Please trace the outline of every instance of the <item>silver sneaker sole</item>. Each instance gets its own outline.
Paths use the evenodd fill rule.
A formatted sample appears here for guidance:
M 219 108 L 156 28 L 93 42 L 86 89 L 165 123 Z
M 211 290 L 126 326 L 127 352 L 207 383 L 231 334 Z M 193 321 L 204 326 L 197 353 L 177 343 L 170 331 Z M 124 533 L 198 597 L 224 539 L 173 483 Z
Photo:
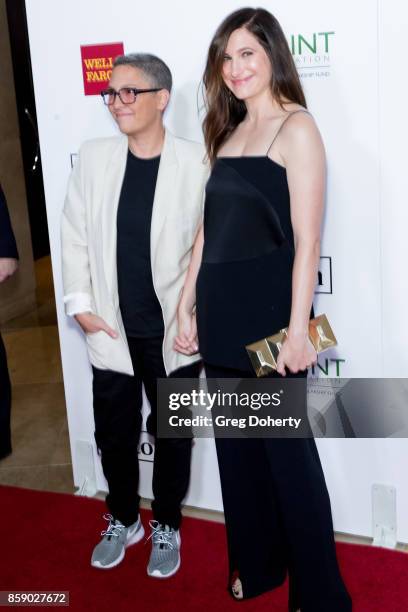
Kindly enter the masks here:
M 147 568 L 147 572 L 148 576 L 161 579 L 165 579 L 170 577 L 174 575 L 179 569 L 181 564 L 181 560 L 180 555 L 178 561 L 178 562 L 174 569 L 170 572 L 166 574 L 162 574 L 159 570 L 155 570 L 151 573 Z
M 179 548 L 179 556 L 177 564 L 174 569 L 170 572 L 166 574 L 163 574 L 158 570 L 149 571 L 149 568 L 147 568 L 147 574 L 148 576 L 160 579 L 164 579 L 169 578 L 172 576 L 179 570 L 181 563 L 180 549 L 181 545 L 181 537 L 179 533 L 177 537 Z
M 125 554 L 125 549 L 132 545 L 137 543 L 145 536 L 145 531 L 143 525 L 141 524 L 140 528 L 132 535 L 130 539 L 125 542 L 125 545 L 120 554 L 116 559 L 109 564 L 103 565 L 99 561 L 91 562 L 92 566 L 98 569 L 110 569 L 120 564 L 124 558 Z

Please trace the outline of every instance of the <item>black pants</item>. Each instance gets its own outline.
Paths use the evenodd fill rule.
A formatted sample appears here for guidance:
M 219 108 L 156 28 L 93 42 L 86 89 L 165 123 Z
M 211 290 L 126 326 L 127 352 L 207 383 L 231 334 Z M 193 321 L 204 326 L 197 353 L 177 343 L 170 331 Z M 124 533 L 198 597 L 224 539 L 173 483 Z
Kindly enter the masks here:
M 151 412 L 147 421 L 147 430 L 152 436 L 156 435 L 157 378 L 166 378 L 162 355 L 162 337 L 142 339 L 129 337 L 128 341 L 135 375 L 131 376 L 112 371 L 100 370 L 93 367 L 93 389 L 96 444 L 101 453 L 103 472 L 110 488 L 106 500 L 109 512 L 127 527 L 136 521 L 138 516 L 140 498 L 138 494 L 139 476 L 138 447 L 142 423 L 142 383 L 151 407 Z M 191 439 L 174 439 L 156 438 L 152 485 L 154 497 L 152 507 L 154 519 L 178 530 L 181 520 L 181 503 L 186 494 L 189 484 L 191 455 Z M 198 377 L 200 365 L 196 363 L 190 366 L 178 369 L 172 376 L 189 378 Z
M 289 611 L 301 608 L 302 612 L 351 612 L 351 600 L 342 580 L 337 562 L 329 497 L 318 453 L 314 439 L 256 438 L 238 439 L 217 437 L 215 441 L 219 465 L 228 543 L 230 580 L 238 574 L 242 582 L 244 597 L 255 596 L 282 584 L 289 572 Z M 212 379 L 253 377 L 252 373 L 223 368 L 205 363 L 206 376 Z M 305 377 L 304 372 L 290 377 Z
M 8 369 L 6 352 L 2 338 L 0 333 L 0 460 L 10 454 L 12 450 L 11 443 L 10 417 L 11 413 L 11 387 Z

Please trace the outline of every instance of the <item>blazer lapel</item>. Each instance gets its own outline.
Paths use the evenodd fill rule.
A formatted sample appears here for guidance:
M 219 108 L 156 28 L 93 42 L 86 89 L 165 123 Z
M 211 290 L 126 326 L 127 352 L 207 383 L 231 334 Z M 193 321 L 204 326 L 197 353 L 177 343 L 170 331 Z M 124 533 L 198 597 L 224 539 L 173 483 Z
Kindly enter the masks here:
M 116 222 L 119 200 L 126 167 L 128 148 L 128 141 L 127 137 L 123 137 L 113 149 L 105 173 L 105 180 L 101 181 L 104 189 L 102 215 L 102 229 L 103 253 L 104 269 L 109 291 L 113 298 L 116 306 L 118 301 L 117 262 L 116 248 L 117 250 L 117 235 Z
M 152 268 L 154 271 L 155 265 L 155 255 L 161 232 L 166 219 L 166 216 L 171 206 L 171 201 L 173 194 L 173 189 L 175 184 L 178 167 L 174 138 L 170 132 L 166 129 L 164 142 L 159 167 L 154 198 L 151 224 L 150 239 L 150 244 Z

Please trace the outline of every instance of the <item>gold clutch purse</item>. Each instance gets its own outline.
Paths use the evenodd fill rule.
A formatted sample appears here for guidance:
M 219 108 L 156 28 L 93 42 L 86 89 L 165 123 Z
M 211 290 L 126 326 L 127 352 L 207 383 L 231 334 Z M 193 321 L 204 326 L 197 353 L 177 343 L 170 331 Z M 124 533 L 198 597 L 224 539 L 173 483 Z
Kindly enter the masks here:
M 277 359 L 283 343 L 287 335 L 287 327 L 273 335 L 245 346 L 257 377 L 265 376 L 277 369 Z M 309 321 L 309 338 L 317 353 L 321 353 L 327 349 L 337 345 L 337 341 L 325 314 L 322 314 Z

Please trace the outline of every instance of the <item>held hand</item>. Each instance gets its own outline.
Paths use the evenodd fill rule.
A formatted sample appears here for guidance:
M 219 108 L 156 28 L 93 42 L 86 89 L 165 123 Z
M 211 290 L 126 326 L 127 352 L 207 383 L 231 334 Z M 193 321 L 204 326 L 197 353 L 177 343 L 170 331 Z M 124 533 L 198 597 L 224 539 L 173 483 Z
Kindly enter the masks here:
M 176 351 L 189 356 L 198 352 L 197 327 L 195 313 L 190 313 L 178 310 L 178 334 L 175 339 L 173 347 Z
M 0 284 L 6 280 L 14 274 L 18 267 L 18 263 L 16 259 L 12 258 L 0 258 Z
M 298 337 L 292 337 L 289 335 L 284 342 L 277 360 L 277 372 L 283 376 L 287 375 L 284 367 L 288 368 L 291 373 L 296 373 L 306 369 L 317 363 L 317 354 L 308 336 Z
M 76 315 L 75 314 L 75 318 L 85 333 L 90 334 L 102 331 L 106 333 L 112 338 L 116 339 L 118 337 L 118 333 L 113 329 L 100 317 L 94 314 L 90 313 L 81 313 Z

